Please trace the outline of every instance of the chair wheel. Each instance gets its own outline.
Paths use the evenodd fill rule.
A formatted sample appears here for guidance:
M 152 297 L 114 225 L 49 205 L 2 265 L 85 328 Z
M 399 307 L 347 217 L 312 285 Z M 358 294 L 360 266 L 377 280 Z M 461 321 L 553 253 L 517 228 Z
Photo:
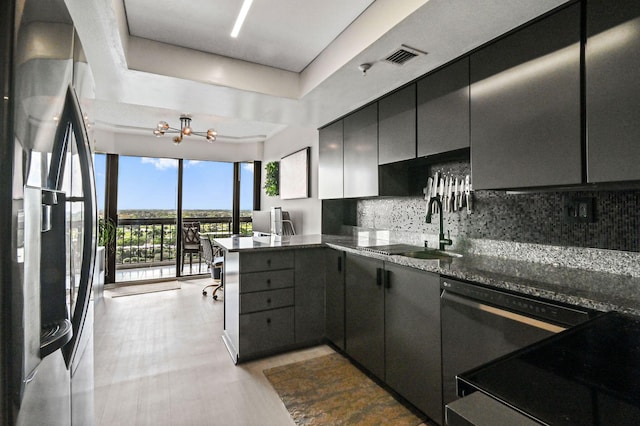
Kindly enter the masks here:
M 202 293 L 205 297 L 207 295 L 207 291 L 204 291 L 203 289 Z
M 216 296 L 215 294 L 213 297 L 214 300 L 217 300 L 218 298 L 217 294 Z

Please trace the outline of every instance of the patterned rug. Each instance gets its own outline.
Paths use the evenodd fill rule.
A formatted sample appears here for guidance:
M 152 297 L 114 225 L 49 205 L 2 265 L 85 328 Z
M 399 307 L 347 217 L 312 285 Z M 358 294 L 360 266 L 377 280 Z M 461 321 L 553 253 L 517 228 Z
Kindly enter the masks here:
M 401 425 L 414 426 L 424 424 L 423 419 L 419 418 L 408 409 L 397 401 L 387 392 L 349 362 L 346 358 L 336 353 L 304 361 L 265 370 L 264 373 L 286 406 L 296 425 Z

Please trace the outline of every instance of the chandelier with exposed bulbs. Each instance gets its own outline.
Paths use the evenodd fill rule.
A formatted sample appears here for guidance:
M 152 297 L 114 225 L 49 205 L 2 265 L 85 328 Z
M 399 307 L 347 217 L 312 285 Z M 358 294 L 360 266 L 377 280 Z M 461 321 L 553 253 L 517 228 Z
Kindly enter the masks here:
M 157 128 L 152 131 L 158 137 L 162 136 L 166 133 L 175 134 L 179 134 L 173 138 L 173 142 L 178 146 L 182 141 L 184 136 L 188 136 L 195 135 L 206 138 L 210 143 L 216 140 L 217 136 L 217 131 L 214 129 L 209 129 L 205 132 L 196 132 L 191 129 L 191 116 L 187 114 L 182 114 L 180 118 L 181 125 L 179 129 L 171 127 L 166 121 L 161 121 L 157 124 Z

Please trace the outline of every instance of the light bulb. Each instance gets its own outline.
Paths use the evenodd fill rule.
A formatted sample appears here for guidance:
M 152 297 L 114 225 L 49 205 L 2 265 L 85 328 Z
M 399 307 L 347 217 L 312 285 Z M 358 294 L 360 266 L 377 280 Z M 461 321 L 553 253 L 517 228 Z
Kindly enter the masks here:
M 175 145 L 179 145 L 182 141 L 182 137 L 181 136 L 177 136 L 173 138 L 173 141 Z
M 217 131 L 213 129 L 209 129 L 208 128 L 206 137 L 207 139 L 210 143 L 216 140 L 217 135 Z
M 189 126 L 187 126 L 182 129 L 182 134 L 187 135 L 187 136 L 191 135 L 192 131 L 191 127 Z

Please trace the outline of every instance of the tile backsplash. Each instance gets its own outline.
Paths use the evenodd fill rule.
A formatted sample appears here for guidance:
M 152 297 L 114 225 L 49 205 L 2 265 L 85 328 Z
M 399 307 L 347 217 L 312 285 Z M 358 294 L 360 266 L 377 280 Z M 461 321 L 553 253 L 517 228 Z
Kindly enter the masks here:
M 640 190 L 624 190 L 620 191 L 512 193 L 502 191 L 474 191 L 473 196 L 473 212 L 469 214 L 464 210 L 444 214 L 445 232 L 449 231 L 456 245 L 463 244 L 465 239 L 507 241 L 511 242 L 540 244 L 556 246 L 592 248 L 640 252 Z M 392 198 L 362 199 L 357 201 L 357 225 L 361 228 L 379 230 L 389 230 L 394 239 L 420 245 L 424 239 L 437 243 L 439 217 L 436 213 L 431 224 L 425 223 L 426 201 L 421 197 L 398 197 Z M 564 200 L 568 198 L 582 197 L 593 198 L 595 221 L 591 223 L 567 223 L 564 217 Z M 455 162 L 437 165 L 431 168 L 431 174 L 436 172 L 465 175 L 470 172 L 469 162 Z

